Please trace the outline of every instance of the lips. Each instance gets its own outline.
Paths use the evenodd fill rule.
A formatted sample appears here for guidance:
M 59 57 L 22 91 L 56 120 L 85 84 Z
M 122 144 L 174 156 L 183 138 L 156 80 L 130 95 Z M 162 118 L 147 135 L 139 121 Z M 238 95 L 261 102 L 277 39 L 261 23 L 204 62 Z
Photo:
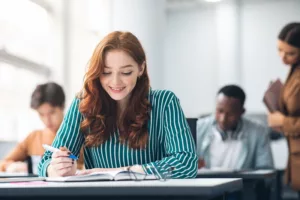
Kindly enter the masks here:
M 124 87 L 108 87 L 114 92 L 120 92 L 124 90 L 126 88 Z

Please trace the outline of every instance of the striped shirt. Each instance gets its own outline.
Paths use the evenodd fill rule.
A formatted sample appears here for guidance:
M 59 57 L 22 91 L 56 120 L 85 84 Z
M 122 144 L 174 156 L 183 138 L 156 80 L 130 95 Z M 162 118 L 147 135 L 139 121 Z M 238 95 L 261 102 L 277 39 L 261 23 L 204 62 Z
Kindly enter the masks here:
M 136 164 L 141 165 L 145 172 L 149 174 L 155 173 L 151 169 L 164 169 L 173 168 L 172 174 L 172 178 L 192 178 L 197 176 L 197 157 L 195 151 L 195 145 L 188 125 L 178 99 L 172 92 L 164 90 L 150 90 L 148 99 L 151 105 L 150 119 L 148 121 L 148 127 L 149 139 L 145 149 L 133 149 L 128 147 L 128 145 L 120 143 L 118 137 L 118 132 L 114 133 L 105 143 L 95 147 L 84 147 L 84 160 L 86 169 L 97 168 L 117 168 L 127 166 L 131 166 Z M 74 154 L 78 156 L 80 149 L 84 143 L 84 135 L 80 130 L 80 124 L 83 118 L 82 114 L 79 111 L 79 99 L 75 98 L 72 103 L 54 140 L 52 146 L 58 148 L 62 146 L 66 147 Z M 47 168 L 51 160 L 52 152 L 46 151 L 39 165 L 39 176 L 47 176 Z

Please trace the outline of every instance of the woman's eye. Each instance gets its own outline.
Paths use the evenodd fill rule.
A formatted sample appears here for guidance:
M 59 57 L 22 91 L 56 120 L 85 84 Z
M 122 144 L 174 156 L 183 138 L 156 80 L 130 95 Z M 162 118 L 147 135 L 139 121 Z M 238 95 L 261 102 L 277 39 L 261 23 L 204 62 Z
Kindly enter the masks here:
M 122 74 L 127 76 L 132 74 L 132 72 L 123 72 Z
M 112 73 L 110 72 L 104 72 L 101 74 L 106 75 L 108 75 Z

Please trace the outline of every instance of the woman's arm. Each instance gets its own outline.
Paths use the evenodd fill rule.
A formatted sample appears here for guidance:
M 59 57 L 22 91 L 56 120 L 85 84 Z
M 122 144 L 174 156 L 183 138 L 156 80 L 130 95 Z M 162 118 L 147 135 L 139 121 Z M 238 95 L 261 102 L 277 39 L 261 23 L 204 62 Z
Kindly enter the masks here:
M 172 174 L 172 178 L 192 178 L 196 177 L 197 173 L 197 156 L 195 150 L 195 143 L 194 141 L 185 117 L 180 105 L 177 97 L 171 92 L 171 98 L 164 111 L 164 127 L 165 141 L 164 148 L 167 156 L 161 160 L 146 164 L 142 165 L 144 171 L 148 174 L 153 174 L 152 169 L 159 169 L 165 171 L 173 169 Z
M 80 132 L 80 124 L 82 119 L 82 115 L 79 111 L 79 99 L 75 98 L 72 103 L 62 123 L 52 144 L 53 147 L 57 148 L 64 147 L 74 154 L 74 155 L 79 156 L 80 150 L 83 144 L 84 140 L 84 136 Z M 52 152 L 48 151 L 46 151 L 39 165 L 39 176 L 47 176 L 47 170 L 52 158 Z M 50 171 L 52 170 L 53 172 L 53 167 L 50 167 Z M 62 156 L 64 155 L 59 155 Z
M 300 99 L 300 82 L 299 80 L 297 84 L 296 82 L 291 90 L 293 95 L 293 96 L 287 100 L 286 105 L 287 103 L 287 107 L 290 107 L 290 110 L 293 110 L 293 113 L 297 113 L 296 116 L 284 116 L 282 127 L 282 129 L 286 134 L 291 135 L 300 135 L 300 105 L 299 107 Z

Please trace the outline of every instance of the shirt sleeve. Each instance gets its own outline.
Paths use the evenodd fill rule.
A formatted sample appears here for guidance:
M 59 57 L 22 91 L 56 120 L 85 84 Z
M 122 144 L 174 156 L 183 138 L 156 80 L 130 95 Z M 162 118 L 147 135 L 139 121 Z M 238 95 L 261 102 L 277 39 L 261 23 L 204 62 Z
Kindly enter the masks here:
M 79 156 L 80 152 L 80 150 L 84 142 L 84 137 L 82 133 L 80 131 L 80 126 L 82 118 L 82 116 L 80 112 L 79 111 L 79 99 L 75 98 L 72 103 L 62 123 L 52 144 L 52 146 L 56 148 L 65 147 L 69 149 L 74 155 Z M 47 176 L 47 169 L 50 163 L 52 156 L 52 152 L 46 150 L 41 161 L 39 164 L 39 176 L 43 176 L 43 177 Z
M 192 178 L 196 177 L 197 173 L 197 156 L 195 150 L 195 144 L 191 134 L 190 129 L 180 105 L 177 97 L 173 94 L 174 95 L 164 111 L 164 126 L 165 142 L 164 146 L 165 150 L 167 156 L 161 160 L 149 163 L 142 165 L 144 171 L 148 174 L 152 174 L 154 173 L 159 175 L 161 174 L 168 173 L 172 168 L 172 178 Z
M 289 136 L 298 135 L 300 134 L 300 116 L 285 116 L 284 119 L 282 129 L 285 134 Z M 297 105 L 300 101 L 300 82 L 296 84 L 295 84 L 293 88 L 291 88 L 293 95 L 290 97 L 286 103 L 292 105 Z M 295 113 L 300 113 L 300 107 L 298 106 L 297 106 L 298 110 L 295 110 Z
M 256 151 L 255 166 L 256 169 L 274 169 L 274 165 L 272 152 L 271 148 L 269 135 L 270 129 L 268 128 L 261 128 L 260 131 L 261 133 L 257 141 Z

